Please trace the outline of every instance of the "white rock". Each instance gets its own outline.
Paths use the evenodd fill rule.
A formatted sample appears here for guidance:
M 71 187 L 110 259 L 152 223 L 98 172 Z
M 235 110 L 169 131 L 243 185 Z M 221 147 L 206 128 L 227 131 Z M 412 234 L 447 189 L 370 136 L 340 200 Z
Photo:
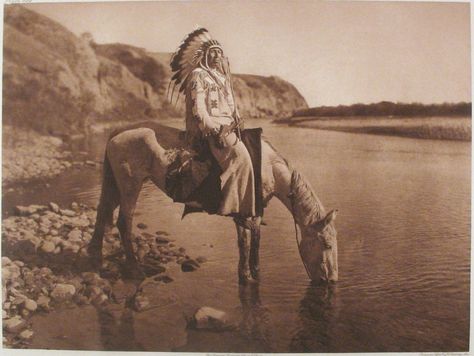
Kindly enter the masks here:
M 41 245 L 40 249 L 44 252 L 47 253 L 52 253 L 54 252 L 56 247 L 54 243 L 49 241 L 44 241 Z
M 228 314 L 223 311 L 218 310 L 211 307 L 202 307 L 194 314 L 195 327 L 198 329 L 223 329 L 229 326 Z
M 56 203 L 52 202 L 50 202 L 49 205 L 50 209 L 55 213 L 59 213 L 60 212 L 60 208 L 59 207 Z
M 34 312 L 37 308 L 37 304 L 34 300 L 30 299 L 27 299 L 24 303 L 24 307 L 29 311 Z
M 25 330 L 23 331 L 19 334 L 19 337 L 24 340 L 28 340 L 32 338 L 33 334 L 34 334 L 33 331 L 29 330 Z
M 56 286 L 51 293 L 51 297 L 56 300 L 65 300 L 71 298 L 76 292 L 76 290 L 74 286 L 69 284 L 57 284 Z
M 11 262 L 10 258 L 6 257 L 2 257 L 2 267 L 3 267 L 7 265 L 11 264 Z

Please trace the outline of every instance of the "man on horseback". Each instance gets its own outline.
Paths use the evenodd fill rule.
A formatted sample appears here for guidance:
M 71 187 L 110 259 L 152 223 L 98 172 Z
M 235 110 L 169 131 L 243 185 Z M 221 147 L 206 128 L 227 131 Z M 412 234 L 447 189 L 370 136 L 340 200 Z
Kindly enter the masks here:
M 250 155 L 240 138 L 240 126 L 241 122 L 235 102 L 228 62 L 219 43 L 211 38 L 207 30 L 201 28 L 194 31 L 187 36 L 171 60 L 171 67 L 174 74 L 172 78 L 175 87 L 178 86 L 180 92 L 185 92 L 186 112 L 186 140 L 190 147 L 198 151 L 203 150 L 203 145 L 207 145 L 222 170 L 221 181 L 222 200 L 217 214 L 245 218 L 255 216 L 255 199 L 254 176 Z

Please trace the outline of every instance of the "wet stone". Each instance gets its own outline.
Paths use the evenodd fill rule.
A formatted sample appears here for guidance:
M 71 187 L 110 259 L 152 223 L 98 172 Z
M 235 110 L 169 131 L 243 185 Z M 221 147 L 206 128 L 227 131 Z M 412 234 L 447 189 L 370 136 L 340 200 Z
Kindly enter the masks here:
M 188 260 L 183 261 L 181 265 L 181 270 L 184 272 L 191 272 L 196 270 L 200 267 L 199 263 L 191 259 L 186 259 Z

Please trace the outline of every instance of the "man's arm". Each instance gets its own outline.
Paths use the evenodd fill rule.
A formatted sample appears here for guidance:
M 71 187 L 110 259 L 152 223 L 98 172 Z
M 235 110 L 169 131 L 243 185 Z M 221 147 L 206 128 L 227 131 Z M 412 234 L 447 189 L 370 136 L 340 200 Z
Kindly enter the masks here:
M 206 85 L 204 81 L 200 72 L 196 71 L 192 73 L 192 76 L 190 86 L 192 102 L 192 110 L 193 116 L 199 120 L 199 127 L 202 133 L 205 135 L 215 134 L 219 132 L 220 128 L 220 125 L 214 122 L 211 118 L 208 112 L 206 102 Z

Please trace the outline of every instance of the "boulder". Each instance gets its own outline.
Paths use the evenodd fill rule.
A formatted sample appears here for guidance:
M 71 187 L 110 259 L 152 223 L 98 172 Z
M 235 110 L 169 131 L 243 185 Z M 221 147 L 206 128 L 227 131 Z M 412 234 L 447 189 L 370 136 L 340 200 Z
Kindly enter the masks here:
M 223 311 L 210 307 L 205 306 L 197 310 L 193 318 L 190 322 L 189 326 L 198 329 L 206 329 L 219 331 L 228 329 L 231 327 L 227 313 Z

